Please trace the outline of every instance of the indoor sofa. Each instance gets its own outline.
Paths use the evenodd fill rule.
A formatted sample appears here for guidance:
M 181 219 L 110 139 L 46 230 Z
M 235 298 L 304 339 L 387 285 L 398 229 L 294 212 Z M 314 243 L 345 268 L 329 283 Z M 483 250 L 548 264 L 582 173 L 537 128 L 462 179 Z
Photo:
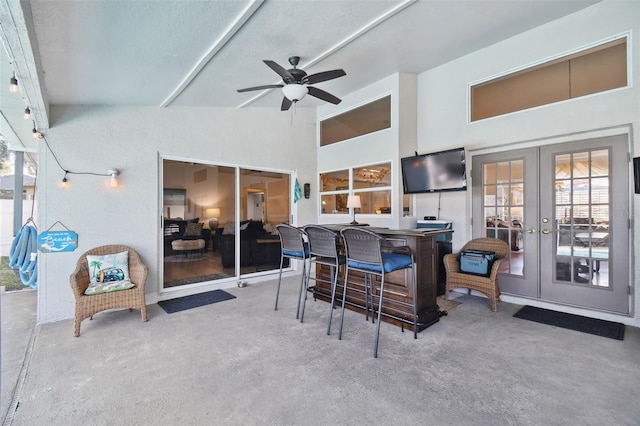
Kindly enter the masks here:
M 262 242 L 265 240 L 275 240 L 279 241 L 279 237 L 264 229 L 264 225 L 262 221 L 247 220 L 240 222 L 240 258 L 241 266 L 262 265 L 270 262 L 274 259 L 280 260 L 280 244 L 275 242 L 266 244 Z M 231 222 L 226 225 L 224 230 L 218 238 L 218 249 L 220 253 L 222 266 L 226 268 L 235 266 L 235 235 L 234 224 Z

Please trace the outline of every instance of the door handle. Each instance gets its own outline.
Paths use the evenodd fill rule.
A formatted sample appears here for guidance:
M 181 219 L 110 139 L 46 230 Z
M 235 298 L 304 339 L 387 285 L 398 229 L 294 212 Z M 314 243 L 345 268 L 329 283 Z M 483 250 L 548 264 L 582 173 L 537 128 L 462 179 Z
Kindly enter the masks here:
M 535 228 L 531 228 L 526 231 L 526 232 L 530 234 L 534 234 L 536 233 L 536 229 Z
M 542 229 L 542 234 L 546 235 L 550 233 L 550 230 L 545 228 L 546 229 Z

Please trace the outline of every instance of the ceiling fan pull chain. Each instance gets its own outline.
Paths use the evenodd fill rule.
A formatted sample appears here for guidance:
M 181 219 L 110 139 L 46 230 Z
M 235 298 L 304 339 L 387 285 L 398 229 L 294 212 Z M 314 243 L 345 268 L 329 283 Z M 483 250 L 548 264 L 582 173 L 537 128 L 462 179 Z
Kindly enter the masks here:
M 296 107 L 296 103 L 294 103 L 293 108 L 290 109 L 290 127 L 294 126 L 293 125 L 293 119 L 294 111 Z

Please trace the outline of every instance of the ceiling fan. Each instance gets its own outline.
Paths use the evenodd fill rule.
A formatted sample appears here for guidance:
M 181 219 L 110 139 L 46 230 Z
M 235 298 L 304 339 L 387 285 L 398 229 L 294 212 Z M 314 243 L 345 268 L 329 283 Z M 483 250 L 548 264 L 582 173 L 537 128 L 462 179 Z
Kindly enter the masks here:
M 281 107 L 281 111 L 287 111 L 291 107 L 292 103 L 297 102 L 303 98 L 307 93 L 312 96 L 337 105 L 342 100 L 325 91 L 309 85 L 334 79 L 346 75 L 345 71 L 341 69 L 332 70 L 308 75 L 304 70 L 296 68 L 301 57 L 295 56 L 289 57 L 289 62 L 293 68 L 287 70 L 275 62 L 270 60 L 262 60 L 265 64 L 282 77 L 283 84 L 276 84 L 251 87 L 237 90 L 239 92 L 243 92 L 270 89 L 277 88 L 281 88 L 284 95 Z

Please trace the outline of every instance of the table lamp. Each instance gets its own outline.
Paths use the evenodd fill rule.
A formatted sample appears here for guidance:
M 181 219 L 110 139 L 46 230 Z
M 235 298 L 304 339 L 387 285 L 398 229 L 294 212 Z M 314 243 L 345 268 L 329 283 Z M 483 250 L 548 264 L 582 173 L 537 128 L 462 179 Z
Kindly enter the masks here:
M 221 212 L 220 208 L 207 208 L 205 214 L 210 218 L 209 221 L 209 228 L 214 231 L 218 228 L 218 218 L 220 217 L 221 213 Z
M 358 223 L 355 219 L 355 209 L 357 208 L 361 208 L 361 200 L 359 195 L 351 195 L 353 196 L 348 196 L 347 203 L 347 207 L 349 208 L 353 208 L 353 220 L 350 225 L 358 225 Z

